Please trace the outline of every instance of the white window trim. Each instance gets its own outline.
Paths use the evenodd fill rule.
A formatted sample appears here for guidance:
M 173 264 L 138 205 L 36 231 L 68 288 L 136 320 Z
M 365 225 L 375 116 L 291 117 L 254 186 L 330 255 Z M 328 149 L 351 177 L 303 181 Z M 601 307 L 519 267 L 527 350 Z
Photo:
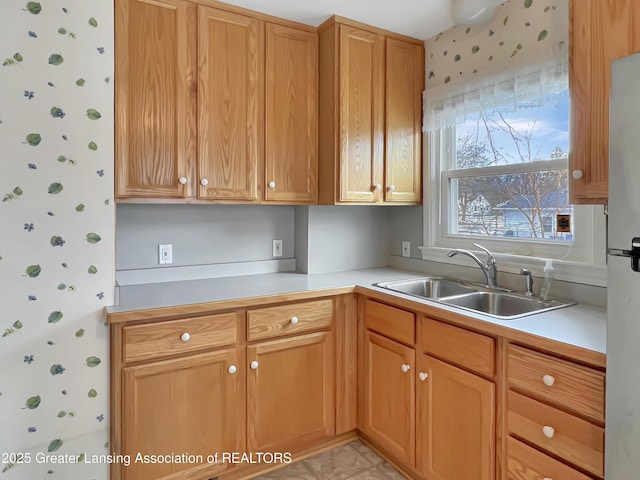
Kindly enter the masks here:
M 425 163 L 423 185 L 425 203 L 423 207 L 423 246 L 419 247 L 423 260 L 460 265 L 471 265 L 470 260 L 461 256 L 447 257 L 446 253 L 452 248 L 463 248 L 474 251 L 473 243 L 479 243 L 491 250 L 498 260 L 498 270 L 517 274 L 522 267 L 530 269 L 534 275 L 543 276 L 544 259 L 549 258 L 554 259 L 555 276 L 560 280 L 606 287 L 605 226 L 603 207 L 574 206 L 575 224 L 576 228 L 575 236 L 578 240 L 569 245 L 530 240 L 504 239 L 453 236 L 444 234 L 446 226 L 440 217 L 442 197 L 440 160 L 443 156 L 446 145 L 441 145 L 440 138 L 432 132 L 426 132 L 423 140 Z

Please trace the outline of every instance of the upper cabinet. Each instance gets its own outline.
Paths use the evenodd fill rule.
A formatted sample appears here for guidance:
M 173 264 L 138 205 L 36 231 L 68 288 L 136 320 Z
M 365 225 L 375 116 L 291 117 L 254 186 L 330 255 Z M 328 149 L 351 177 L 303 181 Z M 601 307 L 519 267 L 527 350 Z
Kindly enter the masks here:
M 283 20 L 282 24 L 270 23 L 274 18 L 221 4 L 214 8 L 180 0 L 116 0 L 116 196 L 119 201 L 137 201 L 141 198 L 188 202 L 265 203 L 317 203 L 317 71 L 318 41 L 315 29 Z
M 608 189 L 609 113 L 609 94 L 611 74 L 611 61 L 640 51 L 640 37 L 636 33 L 636 27 L 640 22 L 640 3 L 635 0 L 570 0 L 570 79 L 571 107 L 570 188 L 571 202 L 575 204 L 590 204 L 607 203 Z
M 317 203 L 317 134 L 318 100 L 317 88 L 318 80 L 318 38 L 316 32 L 308 32 L 285 26 L 268 23 L 266 27 L 266 75 L 265 166 L 266 199 L 280 202 L 301 203 Z
M 263 69 L 263 26 L 261 21 L 249 17 L 208 7 L 198 6 L 198 160 L 197 165 L 198 197 L 204 199 L 258 201 L 258 169 L 262 154 L 262 93 L 264 76 Z
M 196 158 L 195 127 L 195 83 L 196 43 L 195 28 L 197 10 L 195 5 L 177 0 L 124 0 L 116 2 L 115 40 L 116 44 L 116 125 L 115 136 L 116 158 L 116 197 L 151 197 L 180 198 L 193 194 L 188 179 L 193 176 L 192 169 Z
M 421 202 L 421 168 L 422 156 L 421 135 L 422 91 L 424 87 L 424 51 L 423 42 L 376 29 L 340 18 L 334 17 L 320 27 L 320 52 L 319 199 L 322 204 L 357 203 L 361 204 L 387 202 L 413 204 Z

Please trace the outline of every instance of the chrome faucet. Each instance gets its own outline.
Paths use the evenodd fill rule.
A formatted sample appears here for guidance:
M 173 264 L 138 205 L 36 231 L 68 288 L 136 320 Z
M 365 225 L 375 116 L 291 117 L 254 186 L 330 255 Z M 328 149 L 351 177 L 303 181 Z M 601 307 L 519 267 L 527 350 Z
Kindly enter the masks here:
M 464 254 L 472 258 L 480 267 L 486 278 L 487 287 L 497 287 L 497 263 L 493 254 L 486 248 L 478 244 L 472 244 L 486 253 L 489 257 L 485 265 L 475 254 L 467 250 L 461 249 L 456 249 L 450 250 L 447 254 L 448 257 L 452 257 L 459 253 Z

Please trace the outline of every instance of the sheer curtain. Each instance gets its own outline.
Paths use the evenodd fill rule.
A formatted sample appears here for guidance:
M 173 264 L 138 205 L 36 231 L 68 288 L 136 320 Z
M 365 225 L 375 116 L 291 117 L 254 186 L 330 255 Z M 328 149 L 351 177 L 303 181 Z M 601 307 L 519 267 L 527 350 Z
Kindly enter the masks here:
M 424 108 L 423 131 L 430 131 L 453 126 L 466 120 L 466 115 L 493 108 L 512 105 L 514 109 L 543 105 L 546 96 L 568 89 L 568 57 L 563 57 L 523 66 L 480 78 L 476 78 L 456 85 L 447 84 L 434 87 L 424 92 L 423 98 Z

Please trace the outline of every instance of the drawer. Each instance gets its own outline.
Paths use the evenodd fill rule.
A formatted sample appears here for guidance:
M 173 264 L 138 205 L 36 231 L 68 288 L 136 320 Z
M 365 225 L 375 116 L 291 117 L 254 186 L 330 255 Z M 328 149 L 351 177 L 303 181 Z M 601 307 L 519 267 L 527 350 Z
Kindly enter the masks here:
M 530 395 L 557 405 L 563 408 L 588 417 L 599 422 L 604 422 L 605 375 L 598 371 L 514 345 L 509 345 L 508 350 L 507 372 L 509 385 L 513 388 L 525 392 Z
M 591 478 L 556 460 L 534 449 L 509 436 L 508 441 L 507 480 L 591 480 Z
M 248 340 L 253 341 L 314 330 L 331 328 L 333 315 L 333 299 L 305 302 L 251 310 L 247 312 L 248 318 Z
M 604 450 L 604 429 L 572 415 L 561 411 L 515 392 L 509 391 L 508 398 L 507 426 L 509 433 L 537 446 L 563 459 L 572 464 L 598 476 L 603 477 Z
M 123 328 L 123 363 L 146 360 L 205 349 L 209 348 L 235 344 L 237 341 L 239 312 L 214 315 L 149 324 L 127 326 Z
M 365 306 L 365 324 L 366 328 L 409 345 L 413 346 L 415 341 L 415 314 L 401 309 L 366 299 Z
M 495 373 L 495 343 L 493 338 L 427 318 L 421 318 L 420 345 L 424 352 L 435 356 L 482 375 L 492 377 Z

